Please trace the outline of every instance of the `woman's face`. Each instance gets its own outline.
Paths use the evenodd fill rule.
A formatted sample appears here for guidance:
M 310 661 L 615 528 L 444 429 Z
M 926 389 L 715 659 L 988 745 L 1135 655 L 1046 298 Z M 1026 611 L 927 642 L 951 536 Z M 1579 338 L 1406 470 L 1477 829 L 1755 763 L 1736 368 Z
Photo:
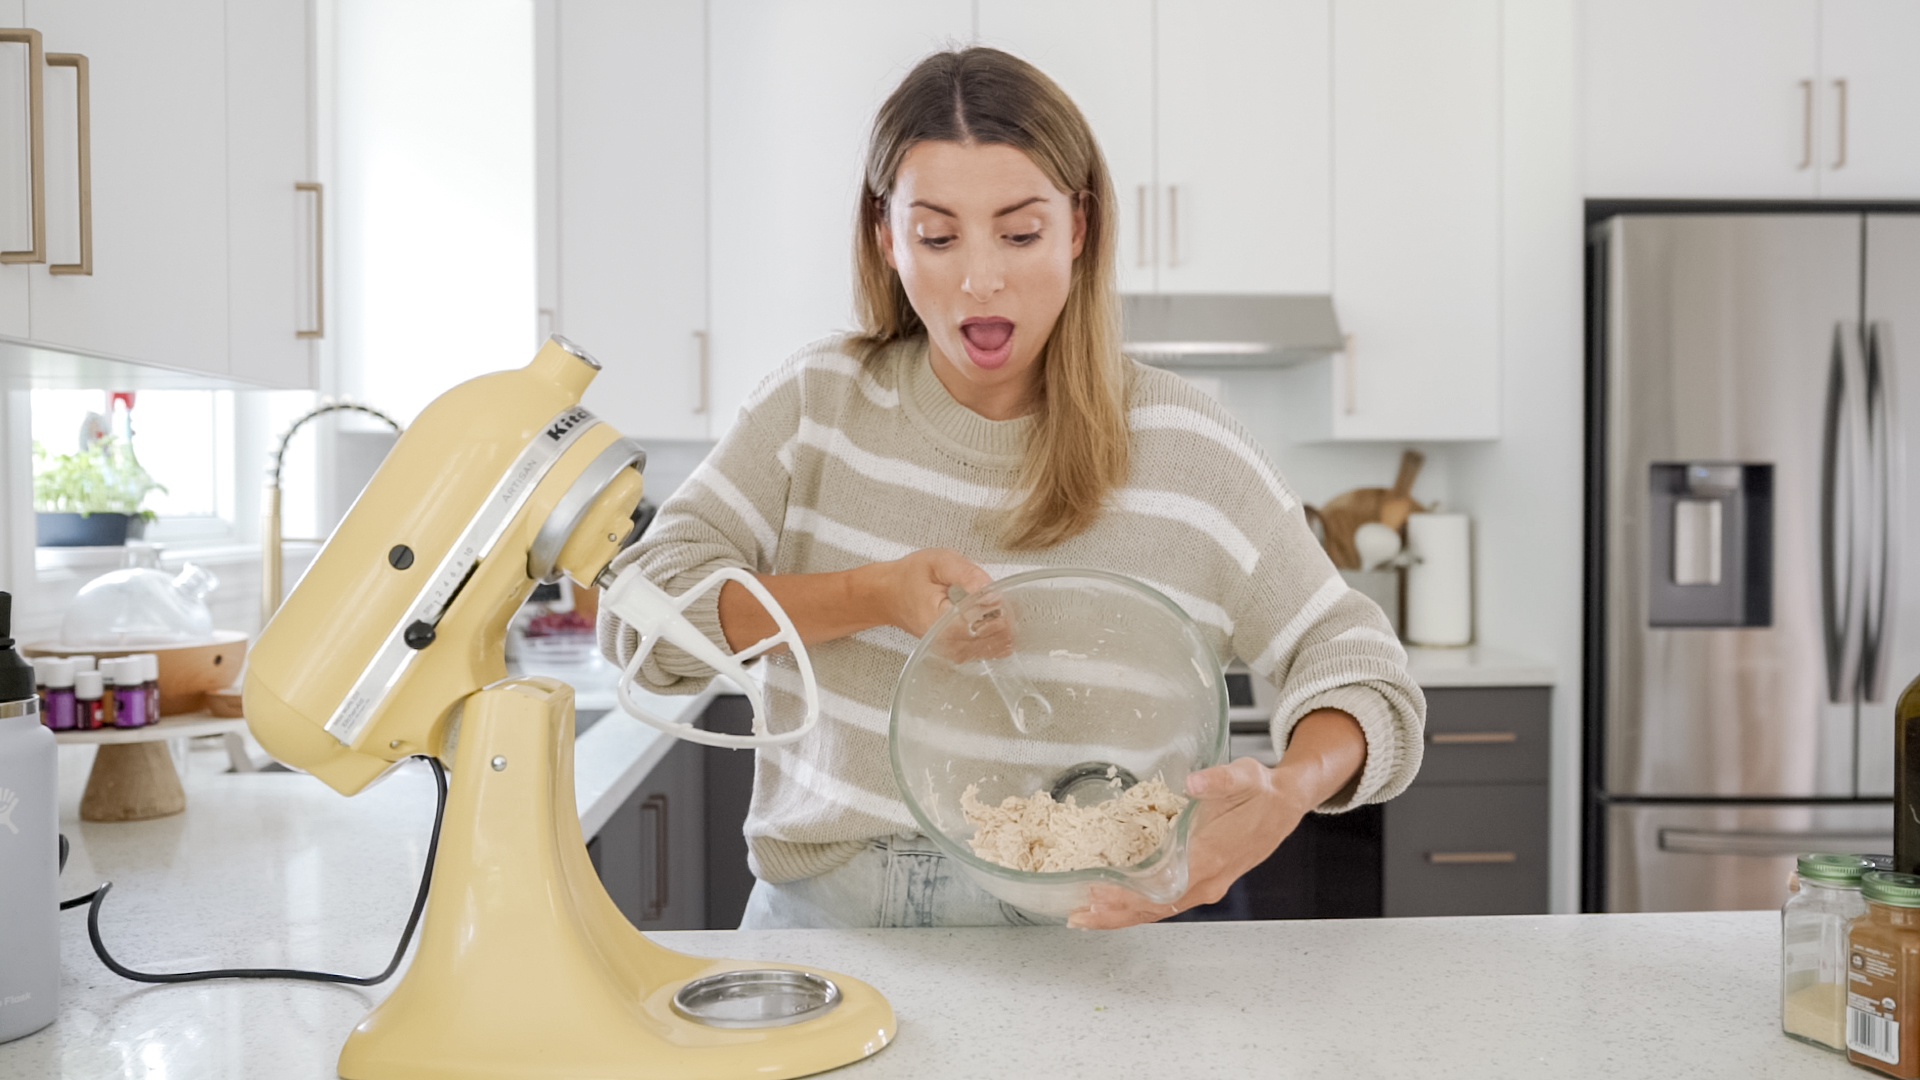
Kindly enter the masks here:
M 931 355 L 942 380 L 962 403 L 996 419 L 1024 412 L 1038 357 L 1067 300 L 1073 263 L 1084 247 L 1085 213 L 1070 194 L 1060 191 L 1024 153 L 1010 146 L 928 141 L 913 146 L 902 159 L 879 240 L 890 265 L 899 273 L 908 299 L 928 329 Z

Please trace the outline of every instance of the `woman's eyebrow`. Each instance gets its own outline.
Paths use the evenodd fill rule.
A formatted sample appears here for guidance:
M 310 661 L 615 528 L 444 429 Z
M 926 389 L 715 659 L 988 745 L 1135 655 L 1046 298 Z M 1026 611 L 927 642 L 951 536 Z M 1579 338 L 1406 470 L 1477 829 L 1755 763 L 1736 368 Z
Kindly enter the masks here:
M 996 211 L 993 216 L 996 218 L 1010 214 L 1033 204 L 1047 201 L 1046 196 L 1036 195 Z M 958 214 L 944 207 L 916 198 L 909 203 L 910 207 L 924 208 L 947 217 L 958 218 Z

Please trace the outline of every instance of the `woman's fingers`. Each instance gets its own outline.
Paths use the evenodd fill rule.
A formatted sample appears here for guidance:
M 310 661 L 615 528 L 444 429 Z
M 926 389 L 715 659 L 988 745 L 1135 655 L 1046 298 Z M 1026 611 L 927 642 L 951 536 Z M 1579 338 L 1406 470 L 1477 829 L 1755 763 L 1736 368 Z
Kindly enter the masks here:
M 1243 757 L 1227 764 L 1205 769 L 1188 775 L 1185 787 L 1188 796 L 1202 800 L 1228 800 L 1245 798 L 1265 790 L 1269 785 L 1269 770 L 1252 757 Z

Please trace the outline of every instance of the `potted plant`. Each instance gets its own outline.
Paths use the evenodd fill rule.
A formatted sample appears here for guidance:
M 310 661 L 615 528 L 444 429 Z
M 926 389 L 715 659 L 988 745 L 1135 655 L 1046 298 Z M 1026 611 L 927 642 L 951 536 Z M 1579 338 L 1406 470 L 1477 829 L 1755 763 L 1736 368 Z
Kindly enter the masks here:
M 129 535 L 138 537 L 155 514 L 141 507 L 148 493 L 166 490 L 141 467 L 129 444 L 113 436 L 104 436 L 72 454 L 52 455 L 39 442 L 34 443 L 35 470 L 33 489 L 36 514 L 36 543 L 40 546 L 115 546 L 124 544 Z

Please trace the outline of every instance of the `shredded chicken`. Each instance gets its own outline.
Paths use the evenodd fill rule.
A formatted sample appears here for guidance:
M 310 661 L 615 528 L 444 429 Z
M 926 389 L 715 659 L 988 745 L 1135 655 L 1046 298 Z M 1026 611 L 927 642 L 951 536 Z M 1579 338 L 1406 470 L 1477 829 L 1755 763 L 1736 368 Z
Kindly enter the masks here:
M 1055 872 L 1100 867 L 1126 867 L 1140 862 L 1158 850 L 1170 831 L 1172 822 L 1190 800 L 1172 790 L 1157 776 L 1125 790 L 1112 799 L 1085 808 L 1078 805 L 1073 794 L 1057 803 L 1047 791 L 1039 791 L 1024 799 L 1008 795 L 997 808 L 981 803 L 977 796 L 978 785 L 969 785 L 962 794 L 961 807 L 966 821 L 977 828 L 970 842 L 976 855 L 1001 866 L 1028 872 Z

